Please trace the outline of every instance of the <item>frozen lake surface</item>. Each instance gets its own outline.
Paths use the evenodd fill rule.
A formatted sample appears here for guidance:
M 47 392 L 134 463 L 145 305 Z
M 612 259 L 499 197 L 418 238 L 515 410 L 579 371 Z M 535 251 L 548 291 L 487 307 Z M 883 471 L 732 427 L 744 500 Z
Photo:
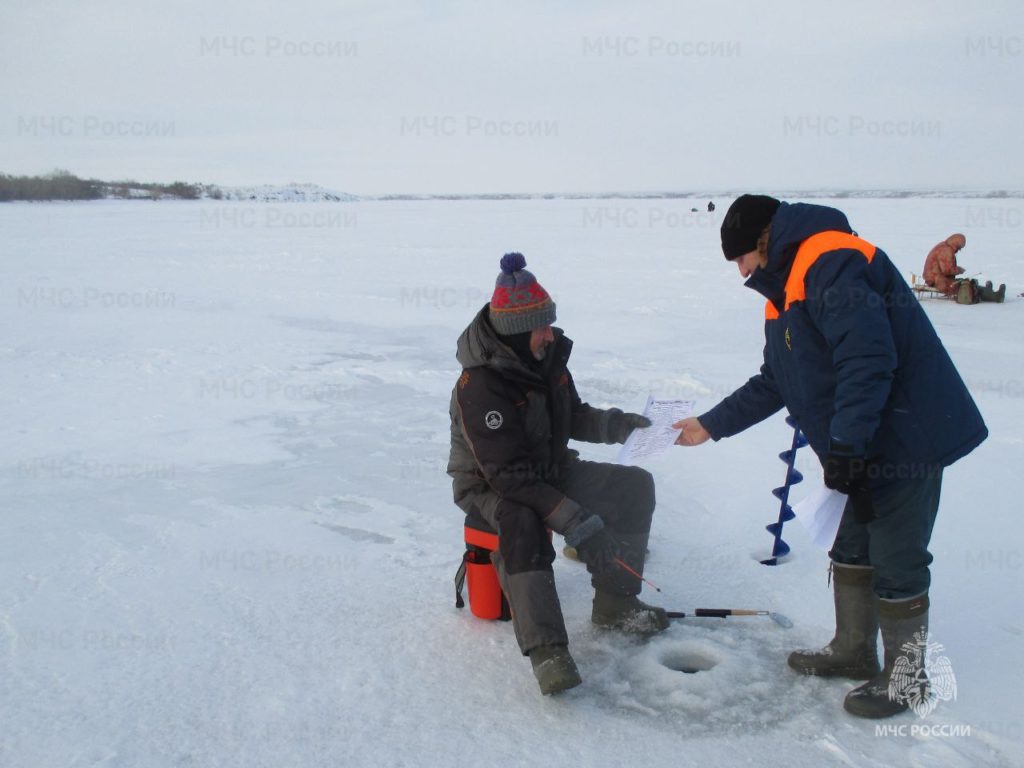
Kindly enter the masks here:
M 295 204 L 105 202 L 0 206 L 0 431 L 0 500 L 0 764 L 14 766 L 335 766 L 570 765 L 995 766 L 1024 764 L 1020 695 L 1024 600 L 1019 477 L 1024 460 L 1024 301 L 966 307 L 931 299 L 926 309 L 970 387 L 992 432 L 980 449 L 947 471 L 934 543 L 932 634 L 952 663 L 960 694 L 923 721 L 911 714 L 885 722 L 895 733 L 847 716 L 840 707 L 849 682 L 797 678 L 784 664 L 789 649 L 824 643 L 831 637 L 832 597 L 826 582 L 827 557 L 794 521 L 785 528 L 794 558 L 776 569 L 762 566 L 784 469 L 777 456 L 791 441 L 782 414 L 730 441 L 672 453 L 650 464 L 659 494 L 648 571 L 666 607 L 770 608 L 794 619 L 792 630 L 759 618 L 681 622 L 646 643 L 589 625 L 589 580 L 580 565 L 558 558 L 554 568 L 583 685 L 561 697 L 543 699 L 506 623 L 484 623 L 453 607 L 452 577 L 462 552 L 461 524 L 446 474 L 449 393 L 458 375 L 454 340 L 490 295 L 502 253 L 518 249 L 558 304 L 559 324 L 576 343 L 571 368 L 583 399 L 602 407 L 641 408 L 648 395 L 696 398 L 700 412 L 742 383 L 761 363 L 763 304 L 719 253 L 719 213 L 689 212 L 707 201 L 533 200 Z M 1021 200 L 836 200 L 860 235 L 884 249 L 909 279 L 933 244 L 958 230 L 968 235 L 960 263 L 1018 294 L 1024 289 Z M 817 485 L 820 467 L 805 449 L 796 499 Z M 683 675 L 668 668 L 699 656 L 711 669 Z M 610 461 L 616 447 L 582 445 L 583 457 Z

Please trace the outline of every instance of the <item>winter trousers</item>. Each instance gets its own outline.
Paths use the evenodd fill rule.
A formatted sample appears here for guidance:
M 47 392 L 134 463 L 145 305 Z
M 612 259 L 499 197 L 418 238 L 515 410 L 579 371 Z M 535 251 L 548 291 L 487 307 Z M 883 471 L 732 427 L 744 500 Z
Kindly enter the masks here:
M 543 520 L 532 508 L 501 500 L 495 510 L 500 549 L 492 557 L 498 571 L 499 580 L 509 602 L 517 641 L 524 656 L 541 645 L 566 645 L 568 640 L 552 570 L 555 552 Z M 601 517 L 608 531 L 623 547 L 623 555 L 641 572 L 655 504 L 653 476 L 642 468 L 576 460 L 549 482 L 588 511 Z M 624 573 L 599 574 L 591 579 L 595 588 L 621 593 L 636 594 L 641 590 L 639 580 Z
M 858 523 L 851 502 L 846 504 L 830 556 L 838 564 L 873 566 L 873 589 L 880 598 L 898 600 L 913 597 L 927 591 L 930 585 L 929 566 L 933 559 L 928 547 L 940 500 L 942 472 L 940 467 L 921 479 L 899 481 L 873 492 L 874 516 L 868 523 Z

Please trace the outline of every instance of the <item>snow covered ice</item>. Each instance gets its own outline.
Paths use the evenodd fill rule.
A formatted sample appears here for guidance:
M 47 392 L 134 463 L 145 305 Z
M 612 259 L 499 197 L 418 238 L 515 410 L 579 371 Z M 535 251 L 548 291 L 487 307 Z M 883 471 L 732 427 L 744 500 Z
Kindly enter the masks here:
M 453 607 L 462 522 L 445 473 L 456 338 L 490 294 L 501 254 L 518 249 L 558 304 L 559 324 L 576 343 L 571 368 L 582 396 L 594 405 L 640 409 L 648 396 L 695 398 L 699 414 L 758 370 L 764 305 L 719 254 L 717 217 L 696 200 L 364 201 L 291 205 L 197 202 L 109 202 L 0 206 L 3 526 L 0 530 L 0 764 L 7 766 L 333 766 L 572 765 L 997 766 L 1024 765 L 1020 658 L 1024 621 L 1018 477 L 1024 461 L 1024 300 L 968 307 L 927 299 L 926 309 L 979 404 L 992 434 L 982 447 L 947 471 L 934 543 L 932 635 L 952 662 L 960 694 L 923 721 L 910 713 L 877 726 L 841 711 L 850 682 L 799 678 L 784 663 L 789 649 L 824 644 L 832 634 L 832 595 L 826 583 L 827 558 L 794 521 L 784 531 L 794 556 L 776 569 L 763 566 L 784 468 L 777 458 L 792 436 L 781 415 L 721 444 L 674 450 L 651 464 L 658 496 L 647 575 L 664 590 L 643 596 L 674 610 L 725 607 L 774 609 L 795 620 L 787 631 L 765 617 L 683 620 L 646 642 L 597 629 L 589 623 L 590 582 L 580 565 L 559 557 L 554 569 L 583 686 L 559 697 L 542 698 L 507 624 L 482 622 Z M 960 263 L 1018 295 L 1024 288 L 1020 199 L 823 200 L 844 210 L 861 236 L 882 247 L 909 278 L 935 242 L 958 230 L 969 238 Z M 796 466 L 809 479 L 794 490 L 794 501 L 814 488 L 821 469 L 806 449 Z M 612 460 L 616 446 L 576 445 L 588 459 Z

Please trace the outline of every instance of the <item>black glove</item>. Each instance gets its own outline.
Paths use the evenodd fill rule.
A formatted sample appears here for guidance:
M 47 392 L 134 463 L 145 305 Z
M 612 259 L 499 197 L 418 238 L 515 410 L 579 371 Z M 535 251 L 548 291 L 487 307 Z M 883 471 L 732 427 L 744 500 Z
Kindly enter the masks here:
M 619 412 L 612 412 L 609 423 L 609 435 L 613 443 L 617 443 L 621 444 L 625 442 L 634 429 L 651 427 L 652 423 L 648 418 L 639 414 Z
M 874 516 L 874 509 L 867 476 L 868 470 L 868 462 L 865 457 L 854 452 L 852 447 L 832 440 L 824 464 L 824 482 L 827 487 L 847 495 L 853 504 L 855 517 L 859 523 L 868 523 Z
M 824 463 L 824 483 L 829 488 L 851 496 L 863 488 L 866 477 L 866 462 L 863 456 L 857 456 L 834 453 L 830 451 Z
M 591 515 L 566 533 L 564 538 L 567 544 L 575 549 L 581 561 L 585 563 L 592 574 L 602 573 L 612 569 L 619 554 L 617 545 L 605 528 L 602 519 L 595 515 Z

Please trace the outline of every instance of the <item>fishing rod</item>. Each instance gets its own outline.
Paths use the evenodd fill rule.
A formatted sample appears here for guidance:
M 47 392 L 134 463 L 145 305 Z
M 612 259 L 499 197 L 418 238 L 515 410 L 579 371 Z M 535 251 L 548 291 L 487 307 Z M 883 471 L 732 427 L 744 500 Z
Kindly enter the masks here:
M 792 628 L 793 622 L 782 614 L 765 610 L 737 609 L 697 608 L 691 613 L 672 611 L 667 611 L 666 615 L 671 619 L 694 618 L 726 618 L 730 616 L 767 616 L 778 625 L 784 628 Z M 639 573 L 621 559 L 616 557 L 613 561 L 627 572 L 635 576 L 657 591 L 662 593 L 662 590 Z
M 785 628 L 791 628 L 794 624 L 789 618 L 779 613 L 765 610 L 737 609 L 697 608 L 691 613 L 667 611 L 667 615 L 669 619 L 700 618 L 706 617 L 713 618 L 726 618 L 730 616 L 767 616 L 778 625 Z

